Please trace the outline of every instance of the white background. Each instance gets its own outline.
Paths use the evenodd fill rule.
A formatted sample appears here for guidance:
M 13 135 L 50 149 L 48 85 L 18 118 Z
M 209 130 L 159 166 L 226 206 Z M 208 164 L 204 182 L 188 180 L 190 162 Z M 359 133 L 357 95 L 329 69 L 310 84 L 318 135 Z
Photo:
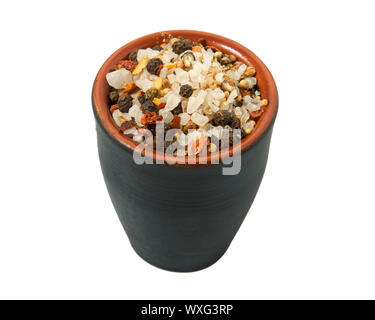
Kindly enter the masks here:
M 1 1 L 0 8 L 1 44 L 0 53 L 1 109 L 0 134 L 1 143 L 0 160 L 0 298 L 142 299 L 219 298 L 244 299 L 375 298 L 375 278 L 374 131 L 375 109 L 373 94 L 375 90 L 374 9 L 372 1 L 143 1 Z M 267 170 L 258 194 L 248 216 L 225 256 L 211 268 L 195 273 L 181 274 L 162 271 L 147 264 L 133 252 L 111 204 L 100 170 L 96 146 L 96 136 L 90 98 L 93 80 L 100 66 L 113 51 L 129 41 L 145 34 L 168 29 L 194 29 L 217 33 L 240 42 L 256 53 L 266 64 L 273 74 L 279 89 L 280 107 L 274 130 Z

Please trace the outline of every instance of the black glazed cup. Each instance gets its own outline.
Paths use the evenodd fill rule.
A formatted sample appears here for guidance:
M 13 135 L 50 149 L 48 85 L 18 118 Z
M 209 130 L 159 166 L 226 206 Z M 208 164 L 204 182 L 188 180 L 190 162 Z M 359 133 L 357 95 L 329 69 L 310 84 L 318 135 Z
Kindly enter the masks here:
M 104 179 L 113 204 L 132 246 L 139 256 L 154 266 L 167 270 L 181 272 L 197 271 L 213 264 L 225 253 L 243 221 L 256 195 L 266 167 L 271 137 L 278 106 L 278 97 L 276 85 L 268 69 L 250 50 L 231 40 L 217 35 L 198 31 L 174 30 L 166 33 L 194 40 L 205 39 L 208 45 L 237 56 L 239 60 L 256 67 L 258 85 L 263 96 L 270 102 L 251 134 L 242 140 L 242 143 L 230 149 L 230 155 L 241 154 L 241 171 L 236 175 L 222 175 L 224 164 L 218 153 L 207 157 L 208 164 L 184 165 L 153 164 L 137 165 L 133 159 L 133 151 L 136 146 L 135 142 L 122 134 L 114 123 L 109 110 L 107 96 L 109 89 L 105 76 L 115 64 L 135 49 L 151 47 L 161 42 L 162 36 L 161 32 L 138 38 L 119 49 L 105 62 L 98 73 L 93 86 L 92 101 L 96 122 L 99 156 Z M 163 156 L 154 152 L 153 159 Z M 220 164 L 212 164 L 218 157 Z

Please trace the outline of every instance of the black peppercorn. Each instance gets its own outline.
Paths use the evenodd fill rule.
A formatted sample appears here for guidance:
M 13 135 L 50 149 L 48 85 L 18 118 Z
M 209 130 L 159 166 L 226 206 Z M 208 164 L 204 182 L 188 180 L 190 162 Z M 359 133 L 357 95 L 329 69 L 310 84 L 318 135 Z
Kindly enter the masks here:
M 161 51 L 163 50 L 161 46 L 157 45 L 156 45 L 152 47 L 152 50 Z
M 163 65 L 163 63 L 161 59 L 157 58 L 153 58 L 148 62 L 147 67 L 146 66 L 148 72 L 152 74 L 156 75 L 159 69 L 159 67 Z
M 172 111 L 172 113 L 175 115 L 179 115 L 177 114 L 183 113 L 182 105 L 181 102 L 176 106 L 178 107 L 175 107 Z
M 129 60 L 136 62 L 138 62 L 137 58 L 138 50 L 136 50 L 132 51 L 129 55 Z
M 131 96 L 127 96 L 118 102 L 118 104 L 119 110 L 124 113 L 126 113 L 130 111 L 128 110 L 132 107 L 133 103 L 133 98 Z
M 191 52 L 185 52 L 181 57 L 182 60 L 184 64 L 184 67 L 188 68 L 192 67 L 193 62 L 195 61 L 195 57 L 193 53 Z
M 174 53 L 179 54 L 183 53 L 184 51 L 191 50 L 193 45 L 193 43 L 189 40 L 179 40 L 172 44 L 172 49 Z
M 145 93 L 145 98 L 151 101 L 153 101 L 153 99 L 158 97 L 159 95 L 159 90 L 155 88 L 152 88 L 148 89 Z
M 110 91 L 109 94 L 109 98 L 112 103 L 117 103 L 117 101 L 119 97 L 119 95 L 118 90 L 114 89 Z
M 179 94 L 183 97 L 185 98 L 189 98 L 193 93 L 193 89 L 190 85 L 186 84 L 181 86 Z
M 146 99 L 142 105 L 141 104 L 141 109 L 143 113 L 146 113 L 146 111 L 154 112 L 158 112 L 158 109 L 156 105 L 151 101 Z
M 142 104 L 145 102 L 146 98 L 144 93 L 142 92 L 143 93 L 139 96 L 138 97 L 138 101 Z
M 212 121 L 217 126 L 223 126 L 231 124 L 233 118 L 231 113 L 225 110 L 219 110 L 218 112 L 214 113 Z
M 235 100 L 234 105 L 234 107 L 241 107 L 243 104 L 243 100 L 242 99 L 239 101 Z
M 185 45 L 187 48 L 191 48 L 186 50 L 191 50 L 194 44 L 191 40 L 187 39 L 186 39 L 184 40 L 183 40 L 185 44 Z
M 259 90 L 258 86 L 256 85 L 258 84 L 255 85 L 251 88 L 248 90 L 250 92 L 251 96 L 255 97 L 255 92 Z
M 234 129 L 240 129 L 241 127 L 241 123 L 240 119 L 239 119 L 236 117 L 234 115 L 231 123 L 231 127 Z

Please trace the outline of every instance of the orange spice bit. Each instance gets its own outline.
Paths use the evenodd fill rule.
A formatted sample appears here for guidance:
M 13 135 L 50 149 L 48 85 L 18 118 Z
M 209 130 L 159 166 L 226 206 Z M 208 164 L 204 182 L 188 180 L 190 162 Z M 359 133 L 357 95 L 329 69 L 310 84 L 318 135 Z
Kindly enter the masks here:
M 121 60 L 117 66 L 115 67 L 118 69 L 125 68 L 130 71 L 134 71 L 134 70 L 138 64 L 137 62 L 129 60 Z
M 136 86 L 134 82 L 130 83 L 125 83 L 125 89 L 122 90 L 122 93 L 126 93 L 130 92 L 136 88 Z
M 173 64 L 168 64 L 167 63 L 166 68 L 169 70 L 173 68 L 176 68 L 177 66 L 177 64 L 175 63 L 171 63 Z
M 146 114 L 142 117 L 141 122 L 141 124 L 145 125 L 148 124 L 154 124 L 158 121 L 160 121 L 164 118 L 162 117 L 164 116 L 158 115 L 154 112 L 146 111 Z
M 207 146 L 209 141 L 207 136 L 203 134 L 199 139 L 197 139 L 189 144 L 188 151 L 188 155 L 196 155 L 200 153 L 205 146 Z
M 115 104 L 110 107 L 110 112 L 112 113 L 119 108 L 118 105 L 119 104 Z
M 180 123 L 181 121 L 181 117 L 177 116 L 179 115 L 174 115 L 174 117 L 171 123 L 171 127 L 173 128 L 180 129 L 181 127 Z
M 166 102 L 162 102 L 158 105 L 157 106 L 159 110 L 163 109 L 166 105 Z

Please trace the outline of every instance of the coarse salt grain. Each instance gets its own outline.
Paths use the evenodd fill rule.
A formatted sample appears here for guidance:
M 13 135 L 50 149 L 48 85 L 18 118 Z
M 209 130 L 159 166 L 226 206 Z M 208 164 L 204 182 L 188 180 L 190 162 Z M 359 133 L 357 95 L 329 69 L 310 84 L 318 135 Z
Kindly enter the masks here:
M 246 106 L 249 111 L 252 112 L 259 110 L 261 106 L 261 100 L 255 99 L 250 99 L 249 103 Z
M 138 80 L 135 81 L 136 86 L 143 90 L 145 92 L 149 89 L 153 87 L 153 81 L 149 80 L 150 79 L 144 78 L 143 77 Z
M 168 73 L 168 69 L 165 67 L 163 67 L 160 72 L 159 76 L 162 78 L 166 78 Z
M 247 67 L 245 64 L 243 64 L 238 68 L 237 73 L 239 79 L 241 76 L 245 71 Z
M 237 116 L 241 116 L 242 114 L 242 112 L 241 107 L 235 107 L 234 110 L 234 114 Z
M 213 98 L 216 100 L 220 100 L 224 98 L 225 97 L 225 93 L 219 88 L 216 88 L 212 93 Z
M 178 141 L 180 145 L 184 146 L 187 145 L 187 136 L 183 133 L 181 133 L 178 138 L 177 141 Z
M 200 73 L 196 70 L 193 69 L 188 72 L 189 74 L 189 76 L 192 82 L 199 82 L 200 78 Z
M 220 82 L 223 82 L 224 78 L 224 74 L 221 72 L 217 74 L 216 73 L 215 80 L 216 80 Z
M 180 103 L 181 99 L 181 97 L 177 95 L 172 92 L 167 95 L 165 110 L 170 111 L 174 109 Z
M 169 74 L 167 77 L 170 83 L 172 84 L 172 83 L 176 82 L 176 75 L 174 74 Z
M 134 135 L 133 138 L 133 140 L 139 143 L 141 143 L 142 142 L 144 138 L 143 135 Z
M 171 87 L 172 90 L 175 95 L 179 95 L 180 87 L 180 85 L 176 82 L 172 84 Z
M 247 119 L 248 121 L 250 117 L 249 113 L 245 112 L 247 113 L 244 113 L 241 117 L 241 123 L 243 124 L 247 122 Z
M 129 110 L 128 115 L 134 118 L 135 118 L 137 124 L 140 125 L 141 125 L 140 121 L 143 116 L 143 112 L 142 111 L 138 105 L 133 105 Z
M 176 76 L 176 81 L 180 83 L 182 85 L 187 83 L 188 81 L 189 83 L 189 73 L 179 68 L 175 70 Z
M 199 126 L 204 126 L 209 121 L 208 117 L 196 112 L 194 112 L 191 117 L 191 120 Z
M 172 60 L 177 58 L 179 56 L 172 51 L 167 51 L 162 55 L 161 60 L 162 60 L 164 64 L 169 64 Z
M 124 67 L 120 69 L 106 74 L 106 77 L 108 84 L 116 89 L 119 89 L 124 88 L 125 83 L 129 83 L 133 82 L 132 76 L 130 71 L 126 70 Z
M 194 113 L 202 104 L 204 102 L 206 95 L 207 94 L 205 90 L 200 90 L 198 93 L 197 97 L 192 96 L 189 99 L 187 107 L 187 112 L 190 114 Z
M 256 77 L 248 77 L 250 78 L 246 78 L 248 79 L 250 83 L 250 87 L 249 87 L 250 89 L 254 87 L 257 83 L 257 81 Z
M 136 135 L 138 134 L 138 130 L 134 127 L 128 129 L 122 132 L 125 134 L 129 134 Z
M 149 59 L 151 59 L 155 57 L 159 54 L 159 51 L 155 50 L 150 49 L 152 48 L 149 48 L 145 49 L 139 49 L 137 55 L 137 60 L 140 62 L 144 55 L 147 55 Z
M 200 138 L 203 133 L 199 131 L 195 130 L 190 130 L 187 135 L 187 143 L 190 144 Z
M 238 93 L 238 92 L 235 88 L 230 94 L 227 100 L 228 103 L 233 103 L 235 98 L 237 97 Z
M 190 115 L 187 113 L 183 113 L 179 114 L 179 115 L 181 119 L 181 125 L 186 125 L 186 124 L 190 119 Z
M 164 108 L 159 111 L 159 115 L 162 115 L 163 117 L 163 119 L 164 123 L 168 124 L 169 123 L 173 120 L 174 116 L 173 116 L 172 112 L 169 111 Z

